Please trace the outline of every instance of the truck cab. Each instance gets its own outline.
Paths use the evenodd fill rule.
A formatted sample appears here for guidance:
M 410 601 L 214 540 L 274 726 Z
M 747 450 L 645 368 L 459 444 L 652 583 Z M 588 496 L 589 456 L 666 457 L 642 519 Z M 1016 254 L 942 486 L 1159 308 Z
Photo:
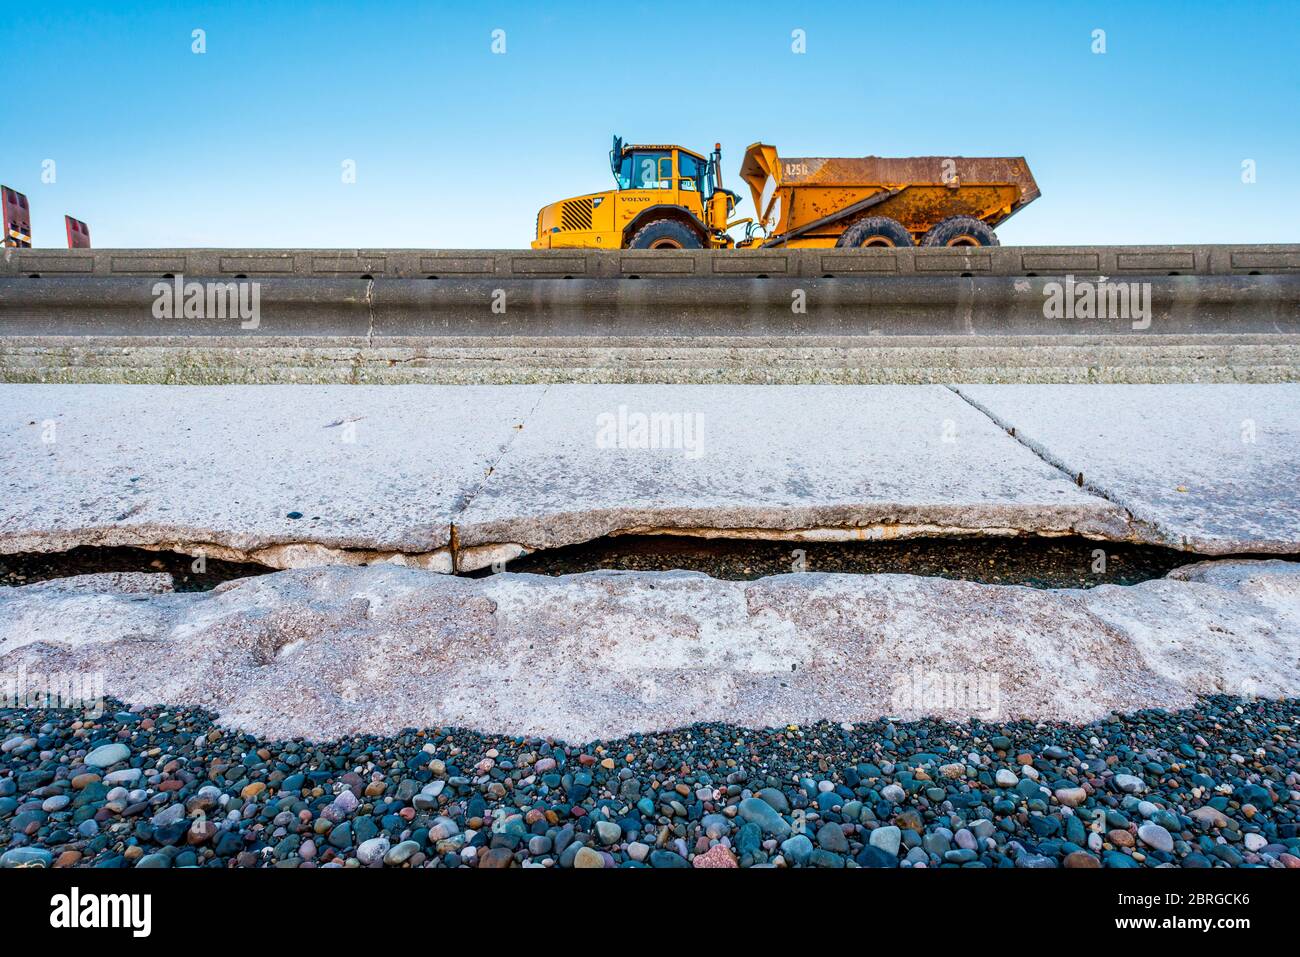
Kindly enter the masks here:
M 626 145 L 616 136 L 609 162 L 617 186 L 613 190 L 570 198 L 545 206 L 538 213 L 533 249 L 567 248 L 721 248 L 732 244 L 724 231 L 738 197 L 719 186 L 720 146 L 710 158 L 676 145 Z

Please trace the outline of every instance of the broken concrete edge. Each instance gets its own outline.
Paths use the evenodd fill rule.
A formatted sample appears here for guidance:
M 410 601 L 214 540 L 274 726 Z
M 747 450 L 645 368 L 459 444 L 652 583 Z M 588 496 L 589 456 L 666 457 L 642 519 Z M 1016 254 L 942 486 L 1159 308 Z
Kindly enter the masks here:
M 1119 524 L 1083 516 L 1036 514 L 1033 509 L 1015 510 L 1026 514 L 995 518 L 988 524 L 958 524 L 958 516 L 937 514 L 958 508 L 908 509 L 908 513 L 930 514 L 933 520 L 903 520 L 894 509 L 887 520 L 857 524 L 803 523 L 802 509 L 791 509 L 785 526 L 692 524 L 690 517 L 647 509 L 636 513 L 645 523 L 619 524 L 629 513 L 620 509 L 500 522 L 467 530 L 451 524 L 447 547 L 424 551 L 409 551 L 335 547 L 313 542 L 248 543 L 239 547 L 202 536 L 188 537 L 173 529 L 161 537 L 127 526 L 92 530 L 0 536 L 0 554 L 67 552 L 78 547 L 130 547 L 238 563 L 258 564 L 274 569 L 391 564 L 448 573 L 477 571 L 533 553 L 620 536 L 676 536 L 707 539 L 802 542 L 890 541 L 920 538 L 1029 537 L 1055 538 L 1074 535 L 1099 541 L 1140 543 Z
M 276 739 L 330 740 L 356 734 L 392 734 L 409 727 L 450 727 L 587 742 L 717 721 L 747 728 L 878 719 L 1025 720 L 1080 724 L 1146 708 L 1176 710 L 1212 693 L 1288 699 L 1300 695 L 1300 665 L 1293 652 L 1300 624 L 1300 562 L 1204 561 L 1139 585 L 1042 590 L 908 575 L 785 574 L 749 582 L 723 581 L 693 572 L 594 572 L 558 577 L 509 573 L 471 581 L 393 567 L 302 569 L 224 583 L 210 592 L 168 594 L 159 575 L 97 575 L 0 590 L 0 668 L 34 675 L 101 675 L 104 695 L 130 703 L 196 706 L 215 712 L 224 726 Z M 962 694 L 931 699 L 925 681 L 955 679 Z
M 731 526 L 680 524 L 607 524 L 588 534 L 573 530 L 600 520 L 595 514 L 588 513 L 578 516 L 551 516 L 513 523 L 492 523 L 500 529 L 476 528 L 469 540 L 454 523 L 450 528 L 450 545 L 427 551 L 411 551 L 334 547 L 312 542 L 287 542 L 241 547 L 172 534 L 160 540 L 123 527 L 84 536 L 76 532 L 42 535 L 0 536 L 0 555 L 66 552 L 78 547 L 126 547 L 236 563 L 255 564 L 278 570 L 324 567 L 388 564 L 447 574 L 467 573 L 504 565 L 525 555 L 624 536 L 653 536 L 794 543 L 894 541 L 929 538 L 1056 538 L 1074 536 L 1102 543 L 1157 545 L 1202 556 L 1297 554 L 1293 542 L 1251 542 L 1249 548 L 1237 548 L 1215 541 L 1197 541 L 1175 536 L 1140 534 L 1147 524 L 1133 520 L 1128 528 L 1113 522 L 1051 519 L 1049 524 L 1008 524 L 962 525 L 935 521 L 889 522 L 838 525 L 794 524 L 789 527 Z
M 30 532 L 19 535 L 0 535 L 0 556 L 30 553 L 46 554 L 66 552 L 79 547 L 112 548 L 137 548 L 148 551 L 177 553 L 194 557 L 235 563 L 254 564 L 280 570 L 338 565 L 359 566 L 385 563 L 447 573 L 454 571 L 450 546 L 423 551 L 343 547 L 303 541 L 251 544 L 241 547 L 200 537 L 188 537 L 175 528 L 162 536 L 153 536 L 128 526 L 44 534 Z
M 758 516 L 728 515 L 735 523 L 708 524 L 713 515 L 673 513 L 651 509 L 611 509 L 487 523 L 466 528 L 458 526 L 454 539 L 457 571 L 475 571 L 538 552 L 610 538 L 629 536 L 653 536 L 778 542 L 867 542 L 925 538 L 1026 537 L 1056 538 L 1074 535 L 1099 541 L 1138 542 L 1113 515 L 1083 516 L 1078 508 L 1002 508 L 982 522 L 970 523 L 970 507 L 949 506 L 896 508 L 875 506 L 861 509 L 790 509 L 783 511 L 781 525 L 744 521 Z M 834 522 L 818 521 L 818 512 L 840 513 L 852 510 L 854 521 Z M 748 509 L 729 510 L 745 514 Z M 767 518 L 772 510 L 762 510 Z M 698 510 L 702 513 L 723 510 Z

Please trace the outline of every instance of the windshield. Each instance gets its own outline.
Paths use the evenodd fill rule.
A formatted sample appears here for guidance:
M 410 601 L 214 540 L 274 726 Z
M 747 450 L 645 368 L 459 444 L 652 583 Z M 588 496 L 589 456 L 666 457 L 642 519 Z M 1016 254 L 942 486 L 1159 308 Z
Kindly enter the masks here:
M 619 189 L 671 189 L 671 178 L 659 179 L 660 171 L 666 174 L 671 173 L 671 155 L 670 151 L 650 150 L 633 150 L 625 154 L 620 162 L 617 179 Z

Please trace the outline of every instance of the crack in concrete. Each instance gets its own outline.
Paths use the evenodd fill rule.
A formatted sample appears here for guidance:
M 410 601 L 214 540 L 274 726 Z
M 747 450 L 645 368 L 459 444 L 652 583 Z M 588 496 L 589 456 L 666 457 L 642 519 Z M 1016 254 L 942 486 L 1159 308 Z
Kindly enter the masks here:
M 459 531 L 456 521 L 458 515 L 463 514 L 482 489 L 510 449 L 517 437 L 523 430 L 550 390 L 550 384 L 545 384 L 534 404 L 522 415 L 518 426 L 512 429 L 512 433 L 501 447 L 495 458 L 491 461 L 482 478 L 452 507 L 448 541 L 452 564 L 453 575 L 460 570 L 460 556 Z
M 1156 523 L 1146 519 L 1139 518 L 1127 504 L 1118 500 L 1106 489 L 1088 480 L 1084 472 L 1072 469 L 1062 460 L 1054 455 L 1042 444 L 1026 439 L 1014 426 L 971 397 L 963 393 L 958 385 L 947 384 L 946 388 L 1007 433 L 1014 440 L 1046 464 L 1059 471 L 1085 492 L 1110 503 L 1123 511 L 1127 524 L 1136 529 L 1148 529 L 1147 540 L 1155 544 L 1162 544 L 1176 548 L 1187 548 L 1189 544 L 1183 537 L 1169 534 Z
M 373 347 L 375 321 L 374 310 L 374 301 L 373 294 L 375 282 L 373 278 L 367 280 L 367 282 L 364 299 L 368 310 L 368 328 L 366 336 L 366 348 Z M 358 362 L 362 357 L 359 355 L 357 358 Z

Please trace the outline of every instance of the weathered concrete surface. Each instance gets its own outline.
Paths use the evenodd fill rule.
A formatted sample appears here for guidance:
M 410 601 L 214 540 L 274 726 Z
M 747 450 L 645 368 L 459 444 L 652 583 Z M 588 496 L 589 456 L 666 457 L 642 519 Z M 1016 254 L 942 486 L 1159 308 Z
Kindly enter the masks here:
M 1225 691 L 1274 697 L 1300 694 L 1300 563 L 1233 561 L 1190 566 L 1162 580 L 1126 587 L 1047 591 L 897 575 L 785 575 L 752 582 L 721 581 L 692 573 L 597 573 L 559 578 L 504 574 L 473 581 L 391 566 L 294 570 L 225 584 L 208 593 L 152 594 L 153 582 L 96 577 L 0 590 L 0 672 L 25 670 L 30 685 L 51 674 L 103 675 L 105 693 L 134 702 L 203 705 L 219 712 L 227 724 L 274 737 L 330 738 L 356 732 L 394 733 L 405 727 L 456 725 L 498 733 L 553 735 L 575 742 L 718 720 L 759 728 L 820 719 L 854 721 L 891 716 L 1086 721 L 1116 710 L 1187 706 L 1197 694 Z
M 953 534 L 1069 534 L 1124 537 L 1129 533 L 1121 510 L 1099 497 L 1082 492 L 1064 475 L 1015 442 L 978 411 L 943 387 L 735 386 L 566 386 L 551 387 L 487 480 L 456 516 L 459 569 L 470 570 L 526 552 L 622 533 L 676 533 L 799 540 L 843 540 Z
M 1300 384 L 1271 385 L 1117 386 L 1101 389 L 1079 386 L 959 386 L 957 391 L 1014 432 L 1020 441 L 1071 475 L 1082 475 L 1084 487 L 1124 507 L 1133 517 L 1144 540 L 1209 554 L 1300 551 Z
M 261 387 L 227 388 L 99 386 L 66 387 L 8 386 L 0 390 L 0 552 L 60 551 L 80 545 L 140 545 L 283 567 L 392 560 L 450 571 L 450 518 L 460 499 L 482 479 L 541 392 L 539 388 L 386 389 Z
M 286 338 L 188 337 L 0 336 L 0 382 L 22 383 L 233 384 L 366 384 L 673 383 L 677 384 L 1130 383 L 1290 382 L 1300 380 L 1300 335 L 1274 334 L 1175 335 L 955 336 L 778 336 L 731 338 L 712 336 L 501 337 L 371 341 L 364 337 Z

